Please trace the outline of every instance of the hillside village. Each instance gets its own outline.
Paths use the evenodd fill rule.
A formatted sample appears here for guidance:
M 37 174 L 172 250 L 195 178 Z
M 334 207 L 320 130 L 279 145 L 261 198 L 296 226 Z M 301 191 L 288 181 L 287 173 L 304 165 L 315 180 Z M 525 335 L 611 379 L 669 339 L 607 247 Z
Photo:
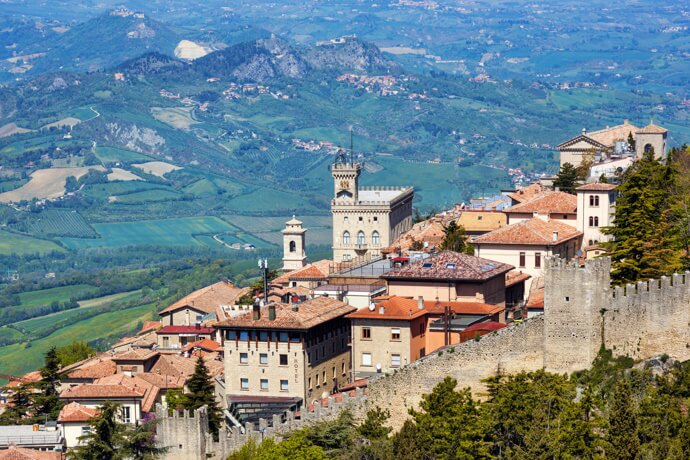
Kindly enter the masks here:
M 249 287 L 238 287 L 225 279 L 201 288 L 159 311 L 159 321 L 146 322 L 136 336 L 124 338 L 107 351 L 60 369 L 59 399 L 64 405 L 57 418 L 40 425 L 0 426 L 0 448 L 32 449 L 46 454 L 30 458 L 59 458 L 50 455 L 77 447 L 105 401 L 119 403 L 118 421 L 129 425 L 149 418 L 188 389 L 198 361 L 203 362 L 213 382 L 215 398 L 222 411 L 222 436 L 243 436 L 258 426 L 263 429 L 314 417 L 338 401 L 367 396 L 371 382 L 406 369 L 413 369 L 420 360 L 459 344 L 478 342 L 485 335 L 519 328 L 549 308 L 547 265 L 560 258 L 582 268 L 605 255 L 615 212 L 618 184 L 623 170 L 653 150 L 661 160 L 665 157 L 667 130 L 652 123 L 639 129 L 626 120 L 622 125 L 577 135 L 559 145 L 562 164 L 588 169 L 583 182 L 566 192 L 553 185 L 559 178 L 546 177 L 527 186 L 458 205 L 414 223 L 413 218 L 414 187 L 363 187 L 358 184 L 362 166 L 351 152 L 339 151 L 330 167 L 334 188 L 331 204 L 333 258 L 311 261 L 306 251 L 310 231 L 294 216 L 282 230 L 283 254 L 282 267 L 268 267 L 260 261 L 263 283 Z M 169 458 L 199 458 L 214 453 L 213 444 L 186 438 L 165 455 Z M 14 393 L 43 379 L 40 372 L 12 378 L 1 392 L 2 411 L 11 407 Z M 227 440 L 220 442 L 226 454 L 231 443 Z M 278 270 L 278 276 L 269 277 L 269 268 Z

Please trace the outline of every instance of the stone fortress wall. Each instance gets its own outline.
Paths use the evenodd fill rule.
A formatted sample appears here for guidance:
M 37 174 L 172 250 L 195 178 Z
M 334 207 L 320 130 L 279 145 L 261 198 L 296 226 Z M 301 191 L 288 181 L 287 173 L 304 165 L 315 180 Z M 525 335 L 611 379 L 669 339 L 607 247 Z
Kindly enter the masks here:
M 363 417 L 367 410 L 377 406 L 391 411 L 390 424 L 397 429 L 405 422 L 410 407 L 418 407 L 421 397 L 447 376 L 455 377 L 460 387 L 469 387 L 479 397 L 486 390 L 481 380 L 497 374 L 507 374 L 544 369 L 551 372 L 562 373 L 585 369 L 590 366 L 602 344 L 613 351 L 615 356 L 629 356 L 635 359 L 646 359 L 663 354 L 682 361 L 690 359 L 690 272 L 615 288 L 610 287 L 610 259 L 603 258 L 586 261 L 584 268 L 575 262 L 550 257 L 546 262 L 544 314 L 484 336 L 479 340 L 451 346 L 404 366 L 392 374 L 380 376 L 370 382 L 367 397 L 360 393 L 354 398 L 328 404 L 329 409 L 320 408 L 313 413 L 306 413 L 305 420 L 298 422 L 293 420 L 265 422 L 262 430 L 257 432 L 252 427 L 221 434 L 226 437 L 215 447 L 207 442 L 208 452 L 228 453 L 238 448 L 252 436 L 275 436 L 279 438 L 287 431 L 333 417 L 346 406 L 358 417 Z M 171 441 L 185 439 L 184 430 L 198 431 L 182 418 L 180 422 L 171 421 L 161 423 L 163 436 Z M 206 441 L 193 441 L 185 452 L 192 456 Z M 179 425 L 178 429 L 169 428 L 165 423 Z M 167 456 L 175 460 L 181 457 Z

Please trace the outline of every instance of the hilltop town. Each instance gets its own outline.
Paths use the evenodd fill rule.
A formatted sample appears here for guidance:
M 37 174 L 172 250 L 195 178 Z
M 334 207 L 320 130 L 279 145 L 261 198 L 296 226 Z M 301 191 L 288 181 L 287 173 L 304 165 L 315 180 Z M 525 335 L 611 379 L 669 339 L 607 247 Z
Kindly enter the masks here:
M 159 320 L 146 322 L 134 336 L 123 338 L 109 349 L 56 370 L 56 419 L 32 426 L 19 423 L 31 410 L 0 429 L 0 442 L 15 449 L 78 450 L 107 401 L 118 404 L 118 422 L 131 426 L 155 416 L 159 422 L 157 445 L 168 450 L 164 458 L 222 458 L 259 436 L 284 437 L 287 433 L 337 416 L 344 408 L 363 415 L 366 408 L 382 407 L 394 415 L 389 424 L 400 429 L 407 415 L 437 383 L 450 374 L 477 393 L 492 375 L 542 369 L 569 373 L 588 369 L 602 346 L 639 361 L 663 354 L 687 360 L 688 331 L 669 323 L 688 314 L 686 274 L 611 290 L 611 258 L 616 262 L 614 231 L 620 190 L 640 166 L 670 163 L 666 129 L 653 123 L 638 128 L 626 120 L 622 124 L 576 135 L 558 145 L 562 166 L 559 174 L 491 197 L 482 197 L 421 218 L 413 216 L 414 187 L 407 183 L 396 186 L 360 186 L 363 167 L 352 151 L 338 150 L 330 169 L 334 187 L 331 199 L 332 257 L 313 261 L 307 253 L 309 229 L 294 215 L 281 232 L 283 255 L 279 268 L 259 259 L 260 282 L 243 288 L 223 279 L 196 290 L 158 311 Z M 47 368 L 11 379 L 1 392 L 4 414 L 15 414 L 20 394 L 45 385 Z M 188 395 L 196 395 L 199 374 L 209 379 L 211 400 L 193 408 L 180 402 Z M 652 330 L 675 337 L 674 341 L 636 340 Z M 644 327 L 630 318 L 636 308 L 648 322 Z M 221 429 L 214 442 L 209 426 Z M 633 299 L 645 295 L 643 303 Z

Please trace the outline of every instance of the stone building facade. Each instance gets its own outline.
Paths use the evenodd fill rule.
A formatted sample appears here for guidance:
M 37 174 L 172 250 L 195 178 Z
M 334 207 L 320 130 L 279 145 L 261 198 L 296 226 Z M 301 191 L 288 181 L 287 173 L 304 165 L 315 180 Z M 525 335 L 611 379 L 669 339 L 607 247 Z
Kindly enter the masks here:
M 334 197 L 331 204 L 333 235 L 333 259 L 336 263 L 370 259 L 379 256 L 382 249 L 387 247 L 401 235 L 410 230 L 412 226 L 412 204 L 414 192 L 412 187 L 359 187 L 359 177 L 361 173 L 362 164 L 347 160 L 334 163 L 331 167 L 331 172 L 334 182 Z

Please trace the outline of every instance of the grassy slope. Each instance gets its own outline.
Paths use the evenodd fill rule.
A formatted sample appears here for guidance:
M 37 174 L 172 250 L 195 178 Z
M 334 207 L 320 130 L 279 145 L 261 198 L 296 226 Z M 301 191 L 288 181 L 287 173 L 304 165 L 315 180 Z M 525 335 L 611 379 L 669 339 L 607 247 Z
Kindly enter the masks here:
M 64 248 L 51 241 L 36 238 L 0 230 L 0 254 L 16 254 L 20 255 L 37 253 L 44 254 L 53 251 L 64 252 Z
M 29 307 L 48 305 L 54 301 L 63 302 L 73 297 L 84 295 L 95 290 L 95 287 L 87 284 L 81 284 L 79 285 L 63 286 L 59 287 L 23 293 L 19 294 L 22 306 Z

